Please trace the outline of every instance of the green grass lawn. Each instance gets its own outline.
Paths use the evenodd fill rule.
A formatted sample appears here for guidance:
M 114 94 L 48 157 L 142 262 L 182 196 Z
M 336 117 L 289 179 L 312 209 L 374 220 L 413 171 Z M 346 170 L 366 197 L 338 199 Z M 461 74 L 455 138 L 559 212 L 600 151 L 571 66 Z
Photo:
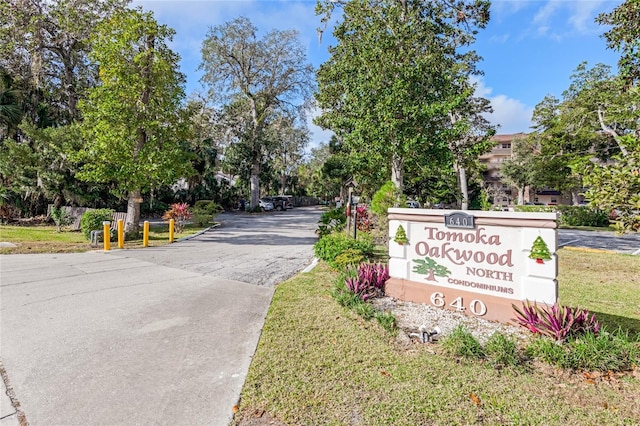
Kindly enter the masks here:
M 234 420 L 236 424 L 252 424 L 250 420 L 263 413 L 291 425 L 450 425 L 454 424 L 521 425 L 607 425 L 640 424 L 640 369 L 604 380 L 551 368 L 494 369 L 487 363 L 444 356 L 434 345 L 401 345 L 373 321 L 367 321 L 339 305 L 328 293 L 338 274 L 322 263 L 310 273 L 300 275 L 278 286 L 241 396 L 239 411 Z M 640 257 L 559 250 L 559 290 L 561 303 L 580 306 L 595 311 L 607 326 L 622 325 L 637 330 L 640 322 Z
M 0 248 L 0 254 L 49 253 L 81 252 L 91 250 L 102 249 L 102 243 L 97 247 L 92 247 L 89 242 L 80 231 L 69 231 L 57 232 L 55 226 L 17 226 L 1 225 L 0 230 L 0 241 L 14 243 L 17 247 L 6 247 Z M 159 246 L 169 243 L 169 231 L 167 223 L 150 227 L 149 238 L 149 246 Z M 183 232 L 174 234 L 174 241 L 201 231 L 204 227 L 189 224 L 184 227 Z M 125 249 L 132 248 L 142 248 L 143 244 L 142 237 L 125 241 Z M 117 249 L 117 242 L 111 242 L 111 249 Z

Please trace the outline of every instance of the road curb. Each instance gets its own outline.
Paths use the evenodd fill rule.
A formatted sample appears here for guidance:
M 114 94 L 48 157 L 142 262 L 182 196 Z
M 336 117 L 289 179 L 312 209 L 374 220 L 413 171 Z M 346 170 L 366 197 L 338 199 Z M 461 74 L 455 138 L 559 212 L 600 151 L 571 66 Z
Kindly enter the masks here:
M 214 229 L 220 226 L 220 223 L 217 223 L 196 233 L 179 239 L 175 241 L 176 243 L 189 240 L 203 234 L 208 231 L 212 229 Z
M 0 413 L 0 426 L 27 426 L 28 423 L 24 414 L 20 408 L 20 404 L 16 398 L 15 393 L 9 382 L 8 376 L 1 359 L 0 362 L 0 391 L 4 396 L 0 395 L 1 400 L 0 405 L 3 409 Z
M 317 266 L 319 259 L 316 257 L 315 256 L 310 265 L 308 265 L 305 269 L 300 272 L 302 273 L 309 273 Z
M 621 254 L 617 252 L 612 250 L 599 249 L 582 247 L 566 246 L 564 246 L 561 248 L 573 251 L 578 251 L 594 253 Z

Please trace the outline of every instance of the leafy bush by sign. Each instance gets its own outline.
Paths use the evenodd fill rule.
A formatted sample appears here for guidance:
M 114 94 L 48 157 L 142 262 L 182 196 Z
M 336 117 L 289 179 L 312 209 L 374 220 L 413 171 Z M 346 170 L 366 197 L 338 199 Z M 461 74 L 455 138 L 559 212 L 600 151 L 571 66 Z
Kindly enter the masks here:
M 563 226 L 578 226 L 607 227 L 609 224 L 609 217 L 607 213 L 590 206 L 570 206 L 566 205 L 550 206 L 527 205 L 515 206 L 514 211 L 519 212 L 559 212 L 558 225 Z
M 406 202 L 406 198 L 392 181 L 388 181 L 374 194 L 371 205 L 371 210 L 377 215 L 382 216 L 386 216 L 388 208 L 402 206 L 403 208 Z
M 318 228 L 316 232 L 320 237 L 330 234 L 333 232 L 339 232 L 345 229 L 346 223 L 346 211 L 344 207 L 335 208 L 325 212 L 321 215 Z
M 340 255 L 348 250 L 353 250 L 353 253 L 359 253 L 366 257 L 373 256 L 374 248 L 371 238 L 368 234 L 360 234 L 357 240 L 342 233 L 334 233 L 321 237 L 319 241 L 315 243 L 314 248 L 315 255 L 326 262 L 333 267 L 337 268 L 336 258 Z
M 389 278 L 389 272 L 387 266 L 381 264 L 361 263 L 357 270 L 351 270 L 349 275 L 345 280 L 345 285 L 348 290 L 364 301 L 368 300 L 371 298 L 383 295 L 385 283 Z
M 570 206 L 558 205 L 557 210 L 560 214 L 558 221 L 559 225 L 576 226 L 608 227 L 609 223 L 609 217 L 607 213 L 595 208 L 588 206 Z
M 595 319 L 595 314 L 590 316 L 587 310 L 558 305 L 557 303 L 549 307 L 539 306 L 526 301 L 521 309 L 512 304 L 516 317 L 514 320 L 534 333 L 544 335 L 551 337 L 557 341 L 563 341 L 568 338 L 582 335 L 589 332 L 594 334 L 598 333 L 601 327 L 600 323 Z
M 81 231 L 88 241 L 89 240 L 91 231 L 98 230 L 103 230 L 103 221 L 112 221 L 112 215 L 115 210 L 109 209 L 98 209 L 86 211 L 83 215 L 81 219 Z

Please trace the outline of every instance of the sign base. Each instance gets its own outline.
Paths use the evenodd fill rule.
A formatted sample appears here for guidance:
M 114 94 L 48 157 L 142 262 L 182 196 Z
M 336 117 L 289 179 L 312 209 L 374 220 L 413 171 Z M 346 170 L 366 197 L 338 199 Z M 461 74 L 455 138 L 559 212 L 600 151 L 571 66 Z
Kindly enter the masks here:
M 476 293 L 429 284 L 424 284 L 396 278 L 390 278 L 385 284 L 385 294 L 396 299 L 417 303 L 423 303 L 431 306 L 460 312 L 468 316 L 480 318 L 491 321 L 516 324 L 512 320 L 514 313 L 512 303 L 519 307 L 521 303 L 516 300 Z

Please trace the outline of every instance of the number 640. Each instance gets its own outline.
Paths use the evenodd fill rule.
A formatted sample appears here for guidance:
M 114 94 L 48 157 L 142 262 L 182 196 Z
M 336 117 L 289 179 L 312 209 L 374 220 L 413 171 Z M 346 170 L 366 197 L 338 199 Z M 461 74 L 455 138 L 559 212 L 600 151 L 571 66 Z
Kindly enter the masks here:
M 485 315 L 487 311 L 486 305 L 481 300 L 475 299 L 470 302 L 469 307 L 470 310 L 474 315 L 479 316 Z M 433 305 L 437 307 L 442 307 L 446 304 L 445 297 L 441 292 L 435 292 L 430 295 L 430 300 Z M 449 305 L 457 311 L 463 312 L 467 309 L 464 305 L 463 299 L 460 295 L 452 301 Z

